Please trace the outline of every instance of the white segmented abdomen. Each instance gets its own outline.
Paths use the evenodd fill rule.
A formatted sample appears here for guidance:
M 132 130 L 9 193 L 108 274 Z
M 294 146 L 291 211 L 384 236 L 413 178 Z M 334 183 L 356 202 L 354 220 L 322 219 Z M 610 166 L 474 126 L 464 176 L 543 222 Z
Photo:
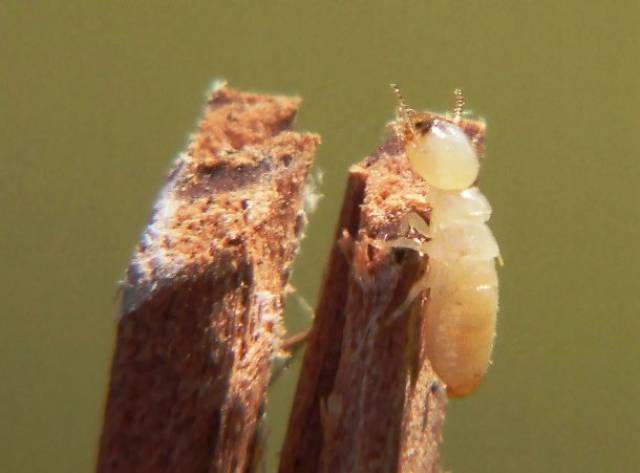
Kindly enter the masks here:
M 490 216 L 491 210 L 487 200 L 476 187 L 460 191 L 444 191 L 434 188 L 431 195 L 432 215 L 430 224 L 431 240 L 424 246 L 430 260 L 426 284 L 430 293 L 424 314 L 427 318 L 426 339 L 427 355 L 437 373 L 447 385 L 449 393 L 454 396 L 461 396 L 473 392 L 486 372 L 491 360 L 498 305 L 498 283 L 494 260 L 499 256 L 498 246 L 486 222 Z

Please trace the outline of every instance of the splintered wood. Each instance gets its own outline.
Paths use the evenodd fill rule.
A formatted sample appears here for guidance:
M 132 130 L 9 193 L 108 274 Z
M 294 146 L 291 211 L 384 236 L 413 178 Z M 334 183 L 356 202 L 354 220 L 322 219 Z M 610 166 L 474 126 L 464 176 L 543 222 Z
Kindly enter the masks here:
M 279 353 L 284 328 L 281 319 L 284 290 L 304 223 L 303 200 L 305 182 L 319 138 L 315 135 L 288 131 L 301 101 L 295 98 L 242 93 L 221 85 L 210 94 L 204 117 L 184 154 L 180 155 L 155 206 L 150 221 L 133 256 L 123 290 L 122 316 L 119 321 L 97 471 L 102 472 L 247 472 L 256 464 L 259 447 L 257 432 L 263 412 L 272 358 Z
M 391 249 L 384 241 L 402 236 L 400 221 L 407 213 L 414 212 L 429 221 L 428 185 L 410 169 L 402 143 L 392 136 L 376 153 L 351 169 L 336 236 L 303 365 L 281 459 L 280 473 L 320 472 L 325 473 L 419 473 L 440 471 L 438 447 L 441 441 L 447 400 L 446 389 L 435 374 L 425 354 L 424 333 L 427 322 L 421 315 L 425 297 L 418 297 L 404 314 L 397 314 L 414 283 L 423 276 L 426 266 L 420 253 L 405 249 Z M 482 150 L 484 129 L 480 123 L 463 120 L 460 125 Z M 435 115 L 422 114 L 423 126 L 429 126 Z

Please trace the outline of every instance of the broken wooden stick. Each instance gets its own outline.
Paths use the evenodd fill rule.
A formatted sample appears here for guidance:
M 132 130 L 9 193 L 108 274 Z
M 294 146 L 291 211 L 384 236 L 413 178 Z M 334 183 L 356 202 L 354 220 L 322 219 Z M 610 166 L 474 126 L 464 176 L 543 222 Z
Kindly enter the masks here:
M 262 417 L 272 358 L 279 354 L 284 330 L 281 318 L 285 287 L 304 224 L 303 199 L 305 183 L 320 137 L 288 131 L 301 101 L 296 98 L 242 93 L 221 84 L 211 92 L 204 116 L 185 153 L 179 156 L 155 205 L 151 219 L 132 258 L 123 289 L 122 312 L 119 323 L 98 462 L 97 472 L 248 472 L 259 461 L 257 431 Z
M 426 358 L 423 333 L 428 322 L 421 316 L 424 297 L 416 299 L 400 317 L 395 316 L 416 281 L 422 277 L 426 267 L 425 257 L 412 250 L 391 248 L 383 242 L 402 236 L 400 221 L 407 214 L 414 211 L 428 222 L 430 209 L 427 203 L 428 185 L 411 170 L 400 141 L 394 135 L 373 155 L 351 168 L 336 236 L 307 349 L 281 456 L 280 473 L 410 473 L 439 472 L 439 448 L 445 416 L 446 391 Z M 460 125 L 482 151 L 485 126 L 479 122 L 462 120 Z M 420 113 L 415 126 L 429 127 L 436 115 Z

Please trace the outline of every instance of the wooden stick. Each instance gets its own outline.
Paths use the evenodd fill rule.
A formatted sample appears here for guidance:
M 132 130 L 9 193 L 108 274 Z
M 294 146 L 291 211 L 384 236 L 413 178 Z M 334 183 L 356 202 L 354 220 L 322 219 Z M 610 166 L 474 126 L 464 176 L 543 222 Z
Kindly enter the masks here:
M 288 131 L 301 101 L 296 98 L 241 93 L 221 84 L 210 95 L 203 119 L 186 152 L 179 156 L 156 205 L 127 272 L 97 468 L 97 472 L 248 472 L 257 465 L 260 447 L 257 432 L 263 412 L 272 358 L 279 354 L 284 329 L 281 319 L 284 290 L 304 223 L 303 200 L 306 179 L 319 138 L 314 135 Z
M 399 237 L 401 218 L 409 212 L 416 212 L 428 221 L 430 210 L 426 200 L 428 186 L 410 170 L 401 141 L 392 136 L 375 154 L 351 168 L 336 237 L 307 349 L 281 458 L 280 473 L 439 472 L 439 448 L 445 416 L 446 390 L 433 371 L 426 357 L 422 334 L 427 323 L 421 315 L 424 297 L 417 299 L 403 316 L 394 319 L 390 317 L 405 300 L 414 283 L 423 276 L 427 261 L 415 251 L 389 248 L 383 240 Z M 463 121 L 461 125 L 482 151 L 484 128 L 480 122 Z M 415 127 L 428 127 L 436 115 L 420 114 Z

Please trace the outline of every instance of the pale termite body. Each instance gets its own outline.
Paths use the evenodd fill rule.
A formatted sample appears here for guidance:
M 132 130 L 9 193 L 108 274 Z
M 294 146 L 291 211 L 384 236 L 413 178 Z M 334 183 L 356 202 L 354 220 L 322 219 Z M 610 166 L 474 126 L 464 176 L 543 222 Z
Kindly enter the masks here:
M 458 101 L 454 115 L 451 119 L 444 117 L 433 119 L 427 129 L 418 130 L 414 127 L 412 110 L 408 109 L 398 92 L 400 107 L 394 127 L 404 143 L 406 155 L 411 167 L 429 186 L 428 200 L 431 210 L 428 224 L 415 214 L 409 214 L 406 218 L 407 224 L 425 238 L 419 245 L 407 245 L 406 237 L 390 243 L 394 246 L 409 247 L 426 254 L 427 267 L 424 278 L 417 284 L 426 297 L 423 309 L 426 320 L 425 346 L 427 356 L 434 370 L 446 385 L 450 396 L 463 396 L 475 390 L 490 365 L 495 333 L 498 304 L 498 280 L 495 262 L 500 259 L 499 247 L 487 223 L 491 215 L 491 205 L 475 184 L 479 173 L 479 159 L 473 144 L 459 125 L 463 104 L 461 92 L 457 91 Z

